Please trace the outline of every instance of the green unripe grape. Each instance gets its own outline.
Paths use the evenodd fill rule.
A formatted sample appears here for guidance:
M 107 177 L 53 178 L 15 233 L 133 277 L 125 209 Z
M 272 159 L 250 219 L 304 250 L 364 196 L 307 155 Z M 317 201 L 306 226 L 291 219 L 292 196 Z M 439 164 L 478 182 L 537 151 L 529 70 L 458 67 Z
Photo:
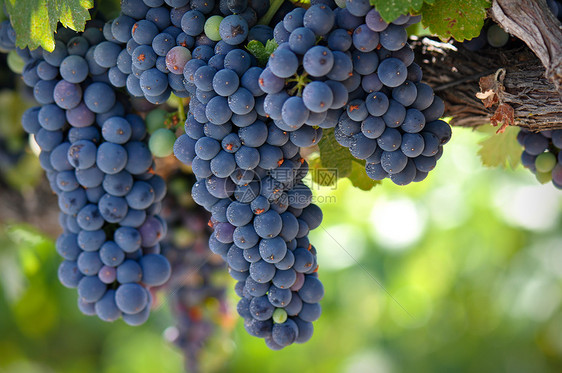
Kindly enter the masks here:
M 508 43 L 509 39 L 509 34 L 504 31 L 500 26 L 494 24 L 488 28 L 487 35 L 487 39 L 489 44 L 493 47 L 498 48 L 502 47 Z
M 545 152 L 539 155 L 538 155 L 535 161 L 535 166 L 537 170 L 537 172 L 542 173 L 550 173 L 555 166 L 556 166 L 557 162 L 556 156 L 553 153 L 549 152 Z
M 149 142 L 149 148 L 153 155 L 157 157 L 167 157 L 173 153 L 173 148 L 176 138 L 175 134 L 171 131 L 167 129 L 162 128 L 155 131 L 151 136 Z
M 346 8 L 346 1 L 344 0 L 335 0 L 336 5 L 340 8 Z
M 545 172 L 545 173 L 537 171 L 536 175 L 535 175 L 537 180 L 542 184 L 545 184 L 551 181 L 552 180 L 552 176 L 551 172 Z
M 164 123 L 168 114 L 165 110 L 161 109 L 154 109 L 147 114 L 146 119 L 147 132 L 150 134 L 154 133 L 158 129 L 164 128 Z
M 223 17 L 216 15 L 207 19 L 204 26 L 204 32 L 206 36 L 210 39 L 214 41 L 220 41 L 221 37 L 219 31 L 220 23 L 222 22 L 223 18 Z
M 276 308 L 273 314 L 273 319 L 274 323 L 279 323 L 277 324 L 284 323 L 287 319 L 287 312 L 282 308 Z
M 7 64 L 11 71 L 12 71 L 17 74 L 22 74 L 25 64 L 24 60 L 15 52 L 17 51 L 10 51 L 7 58 Z

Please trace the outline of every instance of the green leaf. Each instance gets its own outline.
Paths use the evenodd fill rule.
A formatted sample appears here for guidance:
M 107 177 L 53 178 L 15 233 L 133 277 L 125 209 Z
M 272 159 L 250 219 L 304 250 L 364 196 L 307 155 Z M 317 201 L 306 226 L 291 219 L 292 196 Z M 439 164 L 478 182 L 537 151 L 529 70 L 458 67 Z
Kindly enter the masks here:
M 268 40 L 266 43 L 265 49 L 266 53 L 270 55 L 277 49 L 278 45 L 276 41 L 274 40 Z
M 507 127 L 504 133 L 500 133 L 496 134 L 494 128 L 490 126 L 484 129 L 493 133 L 487 138 L 479 142 L 480 148 L 478 152 L 484 166 L 491 167 L 500 167 L 507 168 L 508 166 L 514 169 L 519 165 L 522 151 L 521 147 L 517 141 L 517 135 L 520 129 L 518 127 L 510 126 Z
M 329 185 L 322 184 L 322 180 L 317 179 L 317 170 L 321 169 L 322 168 L 321 161 L 319 157 L 311 156 L 313 157 L 308 158 L 307 160 L 309 168 L 309 172 L 308 176 L 310 176 L 313 182 L 320 185 L 324 185 L 326 186 L 333 185 L 331 182 L 327 184 Z
M 392 1 L 384 0 L 371 0 L 370 3 L 375 6 L 375 7 L 385 21 L 390 22 L 394 21 L 395 19 L 404 14 L 411 13 L 417 13 L 421 10 L 424 3 L 432 3 L 436 0 L 396 0 Z
M 374 187 L 382 183 L 380 181 L 376 181 L 370 178 L 367 174 L 365 168 L 365 161 L 355 160 L 352 163 L 352 169 L 351 173 L 348 178 L 349 178 L 353 186 L 365 191 L 369 191 Z
M 311 178 L 314 183 L 323 186 L 333 186 L 337 184 L 338 178 L 338 172 L 336 169 L 332 169 L 324 168 L 321 160 L 319 157 L 308 159 L 310 173 L 309 174 Z
M 309 165 L 313 182 L 325 186 L 330 186 L 335 185 L 338 179 L 345 178 L 349 178 L 354 186 L 366 191 L 371 189 L 380 182 L 374 181 L 367 176 L 365 169 L 365 161 L 355 159 L 351 154 L 348 149 L 342 146 L 335 140 L 334 131 L 333 129 L 324 130 L 322 141 L 319 144 L 320 154 L 320 158 L 314 158 L 309 160 Z
M 277 49 L 278 45 L 274 40 L 268 40 L 265 46 L 260 42 L 256 40 L 251 40 L 245 48 L 257 58 L 259 66 L 265 67 L 271 54 Z
M 352 160 L 353 158 L 348 149 L 340 145 L 335 138 L 333 129 L 324 130 L 322 139 L 319 144 L 321 164 L 326 171 L 333 170 L 337 173 L 337 178 L 349 177 L 352 169 Z
M 79 32 L 83 31 L 85 26 L 86 21 L 91 19 L 88 9 L 93 8 L 93 0 L 6 0 L 5 4 L 11 20 L 17 35 L 16 46 L 23 48 L 27 47 L 34 49 L 40 46 L 47 51 L 53 51 L 55 46 L 54 36 L 59 20 L 63 26 Z
M 434 0 L 433 4 L 424 4 L 421 10 L 422 22 L 424 26 L 428 26 L 431 32 L 439 36 L 441 39 L 446 40 L 452 37 L 460 42 L 466 39 L 471 39 L 478 36 L 482 28 L 486 14 L 486 10 L 490 5 L 489 0 L 465 0 L 461 1 L 455 0 Z

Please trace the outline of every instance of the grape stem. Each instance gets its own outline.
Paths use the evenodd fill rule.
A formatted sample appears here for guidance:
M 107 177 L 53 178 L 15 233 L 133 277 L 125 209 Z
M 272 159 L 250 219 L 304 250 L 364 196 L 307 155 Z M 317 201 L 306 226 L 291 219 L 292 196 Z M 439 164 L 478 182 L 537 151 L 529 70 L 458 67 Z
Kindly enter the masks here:
M 178 101 L 178 111 L 179 123 L 184 123 L 186 119 L 186 117 L 184 105 L 183 98 L 179 97 L 176 97 Z
M 267 25 L 270 23 L 273 17 L 277 12 L 285 0 L 271 0 L 270 6 L 269 9 L 265 15 L 259 20 L 258 24 Z
M 289 90 L 288 92 L 290 95 L 294 95 L 296 93 L 297 96 L 300 97 L 302 96 L 302 91 L 307 84 L 311 81 L 308 77 L 308 73 L 304 72 L 300 75 L 297 74 L 292 78 L 287 79 L 286 82 L 289 83 L 296 83 L 294 87 Z

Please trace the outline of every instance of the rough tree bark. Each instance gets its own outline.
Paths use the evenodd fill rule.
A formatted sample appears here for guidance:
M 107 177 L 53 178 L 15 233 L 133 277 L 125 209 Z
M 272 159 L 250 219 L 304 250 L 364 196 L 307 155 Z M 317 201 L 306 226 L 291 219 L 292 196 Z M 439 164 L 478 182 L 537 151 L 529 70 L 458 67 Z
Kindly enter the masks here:
M 510 49 L 487 48 L 474 52 L 465 49 L 461 43 L 443 43 L 427 38 L 413 40 L 412 44 L 416 52 L 416 61 L 424 70 L 424 79 L 446 103 L 446 116 L 453 117 L 451 125 L 473 127 L 489 123 L 498 106 L 486 108 L 476 94 L 480 92 L 480 79 L 488 76 L 496 78 L 495 92 L 498 96 L 500 104 L 505 104 L 512 108 L 515 120 L 513 124 L 534 130 L 562 129 L 562 93 L 559 89 L 562 85 L 562 24 L 549 12 L 545 0 L 494 0 L 490 13 L 500 25 L 516 37 L 527 43 L 531 49 L 524 45 Z M 505 70 L 499 75 L 500 68 Z
M 468 51 L 459 44 L 454 45 L 425 38 L 411 42 L 416 51 L 417 60 L 424 72 L 424 79 L 446 103 L 446 116 L 453 117 L 451 124 L 456 126 L 473 127 L 488 123 L 498 107 L 485 108 L 481 100 L 475 96 L 480 91 L 479 82 L 482 77 L 496 74 L 498 70 L 503 68 L 506 72 L 502 83 L 503 91 L 499 93 L 500 101 L 513 107 L 515 116 L 515 125 L 535 130 L 562 129 L 562 101 L 553 84 L 544 76 L 545 68 L 533 53 L 525 46 L 509 50 L 489 48 L 475 52 Z
M 490 10 L 490 14 L 494 20 L 508 32 L 514 36 L 524 41 L 542 62 L 546 69 L 546 77 L 553 82 L 558 92 L 562 94 L 562 31 L 560 23 L 548 8 L 545 0 L 494 0 Z

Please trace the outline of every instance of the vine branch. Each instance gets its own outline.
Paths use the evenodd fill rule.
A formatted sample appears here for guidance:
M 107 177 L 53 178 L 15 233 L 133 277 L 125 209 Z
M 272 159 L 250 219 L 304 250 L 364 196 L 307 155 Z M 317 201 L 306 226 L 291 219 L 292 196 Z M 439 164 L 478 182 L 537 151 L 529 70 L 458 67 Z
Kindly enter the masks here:
M 487 48 L 474 52 L 467 50 L 460 43 L 450 44 L 427 38 L 420 39 L 412 37 L 411 44 L 415 51 L 416 61 L 423 69 L 423 82 L 428 83 L 445 102 L 445 116 L 452 117 L 451 124 L 456 126 L 475 127 L 490 123 L 490 119 L 496 111 L 496 107 L 485 108 L 482 101 L 475 96 L 480 90 L 479 82 L 481 78 L 495 74 L 500 69 L 505 69 L 505 76 L 497 93 L 502 103 L 506 103 L 514 109 L 515 125 L 537 131 L 552 129 L 562 129 L 562 101 L 553 83 L 545 77 L 545 69 L 540 60 L 524 45 L 514 49 L 505 49 Z
M 258 24 L 265 25 L 269 25 L 272 19 L 279 9 L 284 2 L 286 0 L 272 0 L 270 4 L 269 10 L 267 12 L 259 21 Z
M 562 95 L 562 25 L 556 18 L 549 9 L 545 0 L 494 0 L 490 10 L 490 14 L 493 18 L 501 27 L 514 36 L 525 42 L 540 60 L 546 69 L 546 77 L 553 82 L 558 92 Z

